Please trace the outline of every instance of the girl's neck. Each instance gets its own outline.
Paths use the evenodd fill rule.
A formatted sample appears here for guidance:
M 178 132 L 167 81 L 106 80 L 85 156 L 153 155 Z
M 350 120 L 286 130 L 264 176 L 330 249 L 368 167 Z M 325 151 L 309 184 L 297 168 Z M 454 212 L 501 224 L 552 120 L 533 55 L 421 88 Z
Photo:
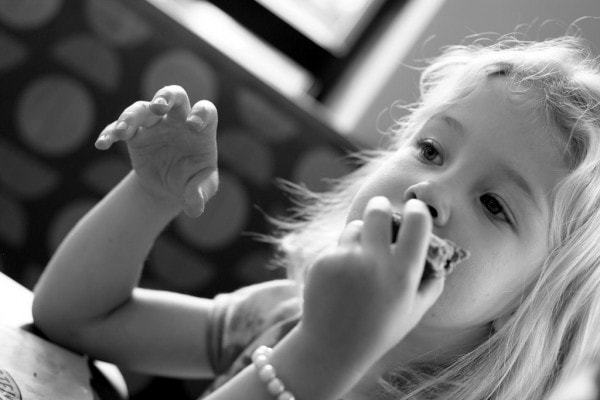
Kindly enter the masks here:
M 369 372 L 345 399 L 352 400 L 359 400 L 371 398 L 378 388 L 378 378 L 398 366 L 418 362 L 419 364 L 444 365 L 450 363 L 458 357 L 471 351 L 488 338 L 490 334 L 490 326 L 484 326 L 461 330 L 438 330 L 423 326 L 417 327 L 391 351 L 371 368 Z

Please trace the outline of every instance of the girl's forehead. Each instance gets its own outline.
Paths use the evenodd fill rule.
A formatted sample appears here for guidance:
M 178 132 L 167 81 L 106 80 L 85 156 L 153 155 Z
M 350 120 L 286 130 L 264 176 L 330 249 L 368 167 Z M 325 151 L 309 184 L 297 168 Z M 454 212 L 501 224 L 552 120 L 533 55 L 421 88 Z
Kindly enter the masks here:
M 531 179 L 542 182 L 545 189 L 550 189 L 555 183 L 555 176 L 562 176 L 568 169 L 558 131 L 547 123 L 540 111 L 532 109 L 521 100 L 529 97 L 522 90 L 516 91 L 502 78 L 494 78 L 470 96 L 459 102 L 432 116 L 425 126 L 431 126 L 433 131 L 437 131 L 448 140 L 467 150 L 458 153 L 462 159 L 474 161 L 470 166 L 481 165 L 481 172 L 496 169 L 496 164 L 504 166 L 512 166 L 511 170 L 518 170 L 531 175 Z
M 504 104 L 506 109 L 514 113 L 532 113 L 543 115 L 541 104 L 544 96 L 543 91 L 533 85 L 529 85 L 522 82 L 518 82 L 503 75 L 489 76 L 478 85 L 473 88 L 461 99 L 456 102 L 456 105 L 467 103 L 471 105 L 475 102 L 479 102 L 483 98 L 489 97 L 493 100 L 497 100 L 496 106 Z
M 449 105 L 441 114 L 457 114 L 456 119 L 482 120 L 484 124 L 496 124 L 500 126 L 513 127 L 520 130 L 523 135 L 533 135 L 543 142 L 550 142 L 554 144 L 559 154 L 565 154 L 566 136 L 557 126 L 547 113 L 547 107 L 545 106 L 546 96 L 541 88 L 523 83 L 516 82 L 503 76 L 493 76 L 488 78 L 479 86 L 453 104 Z
M 466 93 L 458 96 L 453 102 L 449 102 L 436 110 L 434 108 L 426 117 L 425 124 L 432 121 L 442 121 L 458 132 L 462 132 L 484 127 L 500 129 L 503 125 L 506 129 L 522 127 L 523 131 L 537 132 L 545 120 L 538 110 L 533 108 L 532 94 L 524 90 L 517 90 L 505 78 L 495 77 L 489 79 Z
M 421 127 L 432 119 L 445 114 L 452 114 L 455 110 L 464 108 L 471 109 L 476 107 L 478 113 L 497 115 L 499 111 L 508 112 L 515 115 L 522 114 L 527 116 L 526 121 L 545 121 L 545 117 L 541 106 L 543 94 L 532 87 L 528 87 L 523 84 L 519 84 L 501 75 L 493 75 L 479 81 L 475 81 L 468 85 L 464 86 L 456 84 L 449 87 L 435 89 L 438 95 L 433 95 L 423 104 L 423 108 L 416 113 L 417 126 Z M 498 102 L 484 101 L 490 97 Z

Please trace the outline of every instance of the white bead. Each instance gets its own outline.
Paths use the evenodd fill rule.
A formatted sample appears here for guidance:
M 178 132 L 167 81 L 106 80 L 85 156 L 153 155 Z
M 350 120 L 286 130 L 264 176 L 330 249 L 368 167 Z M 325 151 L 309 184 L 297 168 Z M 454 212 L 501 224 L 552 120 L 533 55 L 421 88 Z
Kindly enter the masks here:
M 267 383 L 267 388 L 269 392 L 270 393 L 275 396 L 277 396 L 283 393 L 285 389 L 284 385 L 283 385 L 282 381 L 277 378 L 274 378 Z
M 266 365 L 265 365 L 260 369 L 258 373 L 260 380 L 266 383 L 274 379 L 276 375 L 275 370 L 273 366 L 269 364 L 268 364 Z
M 266 346 L 259 346 L 253 353 L 251 359 L 257 370 L 259 379 L 266 384 L 266 389 L 271 395 L 275 396 L 276 400 L 295 400 L 295 398 L 291 392 L 285 390 L 285 386 L 281 380 L 276 377 L 276 372 L 274 366 L 268 363 L 270 356 L 273 350 Z
M 252 361 L 254 362 L 255 358 L 261 356 L 267 356 L 271 353 L 268 352 L 268 347 L 264 346 L 261 346 L 254 350 L 252 357 Z
M 294 396 L 288 391 L 283 391 L 277 398 L 277 400 L 295 400 Z
M 253 358 L 253 361 L 255 365 L 258 370 L 262 369 L 264 366 L 268 365 L 268 358 L 266 355 L 262 354 L 258 354 L 257 356 Z

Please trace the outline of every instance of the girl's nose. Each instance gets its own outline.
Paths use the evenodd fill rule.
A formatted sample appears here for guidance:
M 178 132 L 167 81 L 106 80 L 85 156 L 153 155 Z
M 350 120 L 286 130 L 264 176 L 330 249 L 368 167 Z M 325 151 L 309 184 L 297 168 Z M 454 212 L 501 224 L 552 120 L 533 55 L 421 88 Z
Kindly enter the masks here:
M 430 205 L 428 205 L 428 208 L 433 219 L 437 218 L 438 214 L 437 210 L 433 207 Z
M 404 200 L 405 202 L 410 199 L 417 199 L 423 201 L 427 206 L 435 225 L 443 225 L 448 220 L 449 214 L 446 200 L 444 197 L 440 187 L 432 182 L 421 182 L 409 187 L 404 194 Z
M 430 214 L 434 219 L 437 218 L 438 214 L 436 208 L 429 204 L 426 204 L 429 210 Z M 404 200 L 406 201 L 410 199 L 417 199 L 422 200 L 415 194 L 411 192 Z

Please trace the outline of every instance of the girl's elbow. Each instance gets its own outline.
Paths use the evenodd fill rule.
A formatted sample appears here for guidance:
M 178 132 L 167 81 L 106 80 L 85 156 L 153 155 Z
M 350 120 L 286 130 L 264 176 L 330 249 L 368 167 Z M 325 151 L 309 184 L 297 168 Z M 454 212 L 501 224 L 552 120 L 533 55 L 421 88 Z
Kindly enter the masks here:
M 75 344 L 75 340 L 77 336 L 77 328 L 73 321 L 70 321 L 67 317 L 68 314 L 54 306 L 52 302 L 46 299 L 42 296 L 38 296 L 36 292 L 32 305 L 32 314 L 34 326 L 49 340 L 60 345 L 71 348 Z

